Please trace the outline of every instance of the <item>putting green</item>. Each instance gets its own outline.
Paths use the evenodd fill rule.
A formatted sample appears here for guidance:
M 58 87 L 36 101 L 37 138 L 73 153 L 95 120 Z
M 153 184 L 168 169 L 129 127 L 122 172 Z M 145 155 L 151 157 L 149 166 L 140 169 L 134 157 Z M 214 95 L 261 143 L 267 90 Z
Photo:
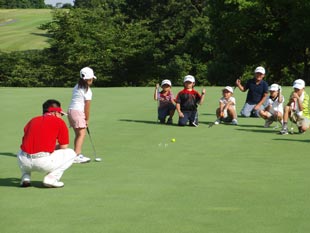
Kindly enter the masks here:
M 90 128 L 98 156 L 102 158 L 102 162 L 92 162 L 88 164 L 75 164 L 63 175 L 64 189 L 47 189 L 42 187 L 42 174 L 34 173 L 32 177 L 33 187 L 23 189 L 18 187 L 20 175 L 15 156 L 21 140 L 23 127 L 30 117 L 41 114 L 41 104 L 48 98 L 58 98 L 65 109 L 69 106 L 72 88 L 0 88 L 0 97 L 2 101 L 0 158 L 1 226 L 2 232 L 39 232 L 43 233 L 62 232 L 156 233 L 160 232 L 179 233 L 242 233 L 266 232 L 273 233 L 310 232 L 309 218 L 310 212 L 309 188 L 308 184 L 310 175 L 309 134 L 280 135 L 272 128 L 263 128 L 263 119 L 239 118 L 239 126 L 219 125 L 208 128 L 208 124 L 215 120 L 215 112 L 221 92 L 221 87 L 207 87 L 205 104 L 199 108 L 200 127 L 187 127 L 169 126 L 156 124 L 156 102 L 152 99 L 154 87 L 136 88 L 92 88 L 94 96 L 91 107 Z M 236 90 L 237 110 L 241 110 L 246 94 Z M 93 157 L 91 143 L 86 137 L 84 147 L 84 154 Z M 287 97 L 292 88 L 285 86 L 283 94 Z M 173 87 L 174 94 L 182 87 Z M 176 114 L 173 120 L 176 124 L 177 118 Z

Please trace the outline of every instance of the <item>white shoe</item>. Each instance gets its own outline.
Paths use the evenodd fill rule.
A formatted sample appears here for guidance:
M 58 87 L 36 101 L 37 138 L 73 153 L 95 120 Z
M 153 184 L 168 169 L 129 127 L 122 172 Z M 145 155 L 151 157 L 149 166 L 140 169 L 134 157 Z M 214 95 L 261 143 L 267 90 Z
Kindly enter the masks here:
M 270 126 L 273 122 L 274 121 L 270 119 L 266 119 L 265 121 L 264 128 L 269 128 Z
M 74 163 L 86 163 L 90 162 L 91 159 L 87 157 L 83 156 L 85 155 L 80 154 L 76 156 L 73 162 Z
M 60 188 L 64 186 L 64 183 L 60 181 L 59 181 L 55 178 L 51 176 L 47 175 L 48 176 L 45 176 L 43 183 L 43 184 L 45 187 L 54 188 Z
M 21 179 L 20 186 L 23 187 L 27 187 L 31 186 L 31 183 L 30 174 L 26 173 L 24 173 Z
M 238 125 L 238 123 L 236 119 L 233 119 L 231 123 L 233 125 Z

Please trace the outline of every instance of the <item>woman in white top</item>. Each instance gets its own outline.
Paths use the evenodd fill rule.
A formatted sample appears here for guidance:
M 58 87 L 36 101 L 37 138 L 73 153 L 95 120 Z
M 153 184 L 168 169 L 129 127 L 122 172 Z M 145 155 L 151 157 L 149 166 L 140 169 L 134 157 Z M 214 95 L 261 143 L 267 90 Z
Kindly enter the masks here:
M 86 157 L 82 154 L 82 147 L 86 134 L 86 130 L 88 125 L 90 113 L 90 106 L 92 98 L 92 92 L 90 88 L 93 82 L 93 79 L 97 79 L 96 78 L 92 69 L 88 67 L 84 67 L 80 72 L 80 78 L 78 82 L 73 89 L 72 98 L 69 108 L 68 113 L 68 118 L 71 127 L 73 127 L 75 133 L 74 148 L 77 155 L 76 160 L 75 158 L 74 163 L 85 163 L 90 161 L 90 158 Z

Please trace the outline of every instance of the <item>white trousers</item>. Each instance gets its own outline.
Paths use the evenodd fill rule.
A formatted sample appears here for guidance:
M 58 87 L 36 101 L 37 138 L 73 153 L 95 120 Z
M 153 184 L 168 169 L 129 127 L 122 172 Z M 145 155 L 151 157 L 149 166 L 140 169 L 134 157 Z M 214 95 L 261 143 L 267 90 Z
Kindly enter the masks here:
M 21 150 L 17 155 L 18 163 L 23 176 L 25 174 L 31 175 L 32 171 L 42 172 L 59 180 L 62 176 L 65 170 L 69 168 L 72 164 L 75 157 L 76 157 L 76 153 L 72 149 L 66 148 L 68 149 L 62 149 L 56 150 L 52 153 L 42 152 L 36 154 L 32 157 L 26 153 Z

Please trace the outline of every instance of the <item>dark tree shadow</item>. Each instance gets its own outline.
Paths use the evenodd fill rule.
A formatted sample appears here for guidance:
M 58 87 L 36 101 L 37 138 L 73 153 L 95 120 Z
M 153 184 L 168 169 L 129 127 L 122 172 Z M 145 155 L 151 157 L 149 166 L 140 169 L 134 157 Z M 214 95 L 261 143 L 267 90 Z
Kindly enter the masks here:
M 33 35 L 44 37 L 51 38 L 51 34 L 45 33 L 30 33 Z
M 0 156 L 4 156 L 15 157 L 17 156 L 17 153 L 5 152 L 0 152 Z

